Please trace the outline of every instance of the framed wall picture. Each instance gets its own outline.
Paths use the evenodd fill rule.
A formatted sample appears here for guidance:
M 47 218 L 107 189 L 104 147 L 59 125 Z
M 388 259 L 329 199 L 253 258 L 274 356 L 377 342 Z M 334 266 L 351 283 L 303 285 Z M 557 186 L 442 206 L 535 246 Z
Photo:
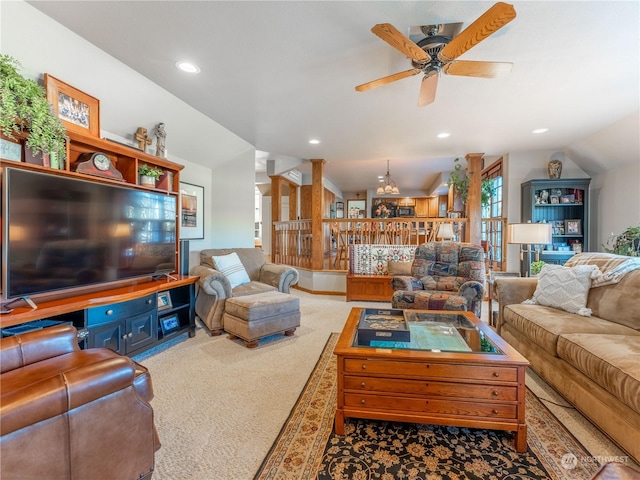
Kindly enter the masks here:
M 99 100 L 77 89 L 50 75 L 45 73 L 44 76 L 44 83 L 47 94 L 47 98 L 52 106 L 55 113 L 62 122 L 67 130 L 73 132 L 91 136 L 96 138 L 100 138 L 100 123 Z
M 204 239 L 204 187 L 183 182 L 180 182 L 180 240 L 191 240 Z
M 581 219 L 565 219 L 565 235 L 582 235 L 581 223 Z
M 169 290 L 164 292 L 159 292 L 157 298 L 157 305 L 158 311 L 160 311 L 167 310 L 172 308 L 172 303 L 170 294 Z

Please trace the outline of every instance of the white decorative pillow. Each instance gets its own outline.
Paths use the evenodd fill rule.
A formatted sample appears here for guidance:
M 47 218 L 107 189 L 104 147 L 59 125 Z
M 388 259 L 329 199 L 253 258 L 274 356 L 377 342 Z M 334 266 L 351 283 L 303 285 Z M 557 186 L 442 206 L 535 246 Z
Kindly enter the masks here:
M 538 304 L 560 309 L 583 316 L 590 316 L 592 312 L 586 305 L 592 278 L 596 278 L 600 269 L 594 265 L 585 265 L 573 267 L 566 267 L 558 265 L 545 264 L 540 273 L 537 286 L 532 299 L 526 300 L 522 303 L 529 304 Z
M 216 269 L 226 276 L 230 283 L 232 288 L 234 288 L 239 285 L 245 284 L 250 282 L 250 279 L 236 252 L 229 253 L 231 254 L 220 256 L 211 256 Z

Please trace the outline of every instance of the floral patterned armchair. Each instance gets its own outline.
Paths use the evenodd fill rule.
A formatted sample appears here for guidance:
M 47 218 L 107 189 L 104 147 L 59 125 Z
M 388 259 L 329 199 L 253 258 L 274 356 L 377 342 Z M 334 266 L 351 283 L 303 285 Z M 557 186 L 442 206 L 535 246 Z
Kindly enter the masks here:
M 392 280 L 393 295 L 392 300 L 392 307 L 402 309 L 425 309 L 464 310 L 471 311 L 480 319 L 486 279 L 484 258 L 485 254 L 482 246 L 473 244 L 445 241 L 426 243 L 417 247 L 411 269 L 411 276 L 394 276 Z

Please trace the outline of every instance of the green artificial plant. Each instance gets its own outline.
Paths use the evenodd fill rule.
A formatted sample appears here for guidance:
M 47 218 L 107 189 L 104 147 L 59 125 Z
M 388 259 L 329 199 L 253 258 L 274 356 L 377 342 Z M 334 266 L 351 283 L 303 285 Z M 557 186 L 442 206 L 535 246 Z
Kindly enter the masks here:
M 47 99 L 45 89 L 34 80 L 25 78 L 17 72 L 21 66 L 19 62 L 11 56 L 3 54 L 0 57 L 0 131 L 8 138 L 15 139 L 14 134 L 27 133 L 26 145 L 35 155 L 41 152 L 55 155 L 60 159 L 64 159 L 66 155 L 66 130 L 61 121 L 57 117 Z
M 539 274 L 546 263 L 545 261 L 539 260 L 540 261 L 535 261 L 531 263 L 530 268 L 531 275 L 537 275 Z
M 141 164 L 138 169 L 138 174 L 142 176 L 146 176 L 153 177 L 157 181 L 164 173 L 162 170 L 156 167 L 150 166 L 146 164 Z
M 450 188 L 452 185 L 456 193 L 459 197 L 463 204 L 467 203 L 470 178 L 467 176 L 466 171 L 462 169 L 459 158 L 454 159 L 454 169 L 447 183 Z M 481 204 L 485 207 L 489 205 L 491 197 L 494 193 L 494 189 L 490 179 L 484 179 L 481 183 Z
M 605 252 L 628 256 L 640 256 L 640 226 L 636 226 L 628 227 L 625 231 L 618 235 L 612 235 L 605 244 L 602 245 L 605 251 Z

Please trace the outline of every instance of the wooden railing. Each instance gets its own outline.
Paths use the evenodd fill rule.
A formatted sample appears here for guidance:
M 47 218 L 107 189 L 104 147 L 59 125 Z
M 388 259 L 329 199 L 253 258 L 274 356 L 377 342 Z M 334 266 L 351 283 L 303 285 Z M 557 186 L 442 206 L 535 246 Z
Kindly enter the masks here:
M 348 247 L 352 244 L 374 244 L 417 245 L 439 239 L 438 234 L 443 224 L 451 224 L 454 235 L 453 241 L 464 241 L 468 220 L 466 218 L 392 218 L 388 219 L 324 219 L 322 231 L 323 239 L 323 269 L 334 270 L 346 270 L 348 266 Z M 274 222 L 275 234 L 272 251 L 273 262 L 310 269 L 312 262 L 312 243 L 311 220 L 295 220 L 297 221 Z

